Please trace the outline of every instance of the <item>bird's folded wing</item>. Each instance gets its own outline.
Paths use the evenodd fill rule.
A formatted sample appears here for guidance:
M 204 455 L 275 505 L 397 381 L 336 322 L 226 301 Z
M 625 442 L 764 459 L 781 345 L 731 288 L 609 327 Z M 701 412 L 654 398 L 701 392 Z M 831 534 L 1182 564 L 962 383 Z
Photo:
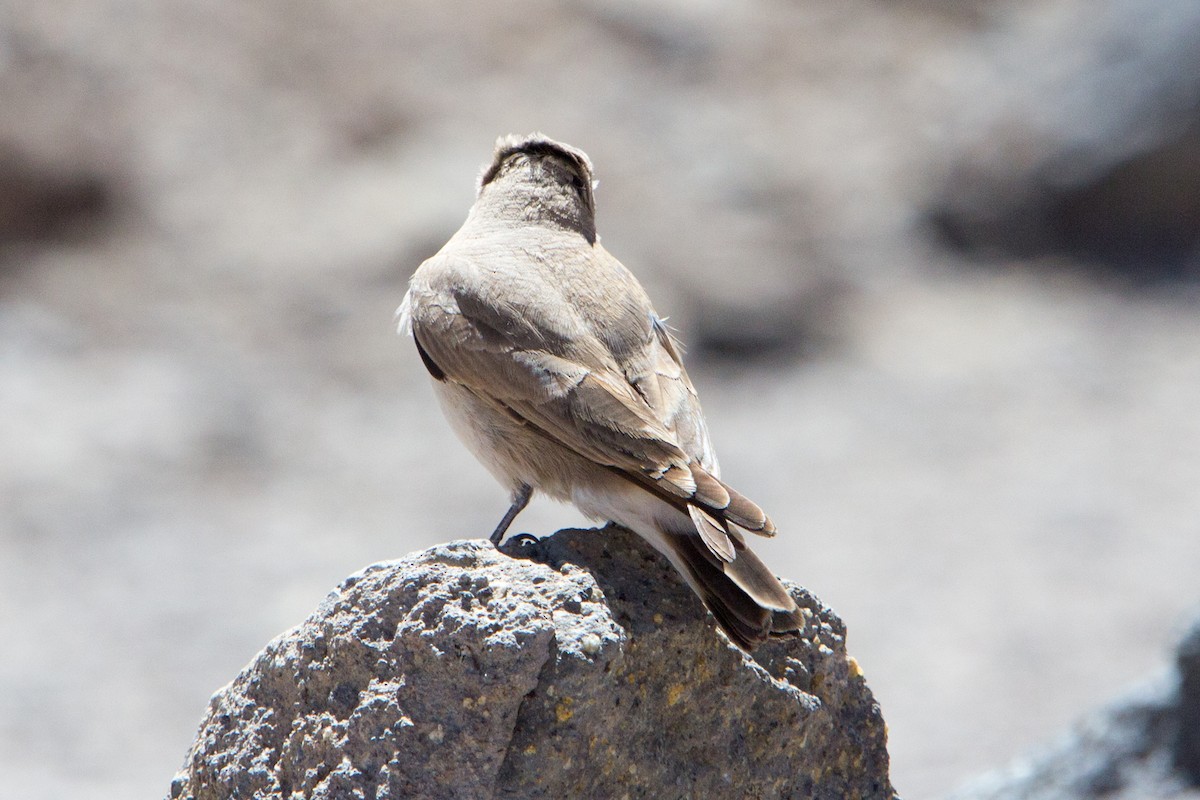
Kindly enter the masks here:
M 626 359 L 622 365 L 623 371 L 681 448 L 692 459 L 689 463 L 696 488 L 692 499 L 722 520 L 764 536 L 775 534 L 774 526 L 758 506 L 719 479 L 719 466 L 711 443 L 696 391 L 684 368 L 677 344 L 662 321 L 655 316 L 652 320 L 652 340 L 642 352 Z M 703 535 L 707 529 L 697 522 L 696 528 Z M 713 553 L 721 555 L 721 547 L 714 547 Z
M 482 400 L 500 407 L 565 447 L 594 462 L 620 470 L 644 482 L 650 482 L 669 495 L 685 500 L 696 491 L 687 457 L 633 389 L 598 353 L 586 363 L 551 353 L 556 337 L 552 333 L 533 330 L 530 319 L 511 319 L 502 327 L 498 326 L 503 309 L 490 309 L 485 317 L 469 300 L 453 308 L 446 306 L 425 307 L 413 317 L 413 332 L 419 346 L 446 378 L 469 389 Z M 587 345 L 576 337 L 572 347 L 577 358 Z
M 664 355 L 665 332 L 648 325 L 645 343 L 645 362 L 671 380 L 667 391 L 684 395 L 668 397 L 671 410 L 651 407 L 655 397 L 639 387 L 600 339 L 569 311 L 556 313 L 532 306 L 534 292 L 505 292 L 503 297 L 483 295 L 480 287 L 488 284 L 460 273 L 471 265 L 455 264 L 425 285 L 414 283 L 412 291 L 423 292 L 422 302 L 411 304 L 412 331 L 422 354 L 440 373 L 586 459 L 620 471 L 670 501 L 680 504 L 699 503 L 722 520 L 762 533 L 773 533 L 773 526 L 757 506 L 710 475 L 696 453 L 689 453 L 673 433 L 681 416 L 690 426 L 688 436 L 708 441 L 694 393 L 673 349 Z
M 624 365 L 624 370 L 635 386 L 652 385 L 657 392 L 647 399 L 685 452 L 715 478 L 719 476 L 719 467 L 695 389 L 684 368 L 677 344 L 668 331 L 664 322 L 655 316 L 652 320 L 653 340 L 645 350 L 645 356 L 641 363 L 631 360 Z M 641 377 L 649 372 L 649 380 Z

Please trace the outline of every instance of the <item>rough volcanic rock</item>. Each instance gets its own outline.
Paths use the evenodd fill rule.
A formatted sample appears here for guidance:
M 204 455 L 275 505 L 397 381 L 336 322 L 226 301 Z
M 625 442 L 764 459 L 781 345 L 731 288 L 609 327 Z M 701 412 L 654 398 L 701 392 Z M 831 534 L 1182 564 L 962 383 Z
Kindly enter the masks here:
M 171 798 L 398 797 L 733 797 L 892 798 L 884 722 L 856 662 L 846 654 L 844 624 L 804 589 L 791 588 L 810 621 L 802 636 L 762 646 L 751 658 L 727 642 L 665 560 L 625 531 L 608 527 L 602 531 L 563 531 L 539 543 L 510 544 L 502 554 L 485 541 L 455 541 L 394 562 L 376 564 L 347 579 L 306 622 L 273 641 L 233 682 L 215 695 L 170 794 Z

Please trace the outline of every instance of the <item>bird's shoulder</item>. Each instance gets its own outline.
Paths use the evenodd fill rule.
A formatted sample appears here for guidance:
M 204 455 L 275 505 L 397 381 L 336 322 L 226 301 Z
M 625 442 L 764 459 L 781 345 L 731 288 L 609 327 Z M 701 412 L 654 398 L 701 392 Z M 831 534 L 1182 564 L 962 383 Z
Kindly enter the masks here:
M 564 284 L 536 267 L 539 258 L 522 253 L 466 252 L 445 249 L 422 264 L 412 278 L 406 303 L 412 324 L 428 338 L 448 336 L 459 346 L 486 350 L 497 355 L 520 352 L 534 358 L 541 354 L 584 364 L 591 368 L 606 368 L 610 360 L 604 344 L 594 335 L 582 310 L 567 299 Z

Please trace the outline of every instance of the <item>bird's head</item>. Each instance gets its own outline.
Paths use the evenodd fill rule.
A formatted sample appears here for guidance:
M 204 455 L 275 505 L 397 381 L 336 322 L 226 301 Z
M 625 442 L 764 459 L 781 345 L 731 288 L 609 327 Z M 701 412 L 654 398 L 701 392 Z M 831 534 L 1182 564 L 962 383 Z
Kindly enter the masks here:
M 524 221 L 551 225 L 578 231 L 590 242 L 595 242 L 594 184 L 590 159 L 583 151 L 537 133 L 527 136 L 505 136 L 498 139 L 491 164 L 481 174 L 478 193 L 480 200 L 494 199 L 496 209 L 503 209 L 503 213 L 520 214 Z

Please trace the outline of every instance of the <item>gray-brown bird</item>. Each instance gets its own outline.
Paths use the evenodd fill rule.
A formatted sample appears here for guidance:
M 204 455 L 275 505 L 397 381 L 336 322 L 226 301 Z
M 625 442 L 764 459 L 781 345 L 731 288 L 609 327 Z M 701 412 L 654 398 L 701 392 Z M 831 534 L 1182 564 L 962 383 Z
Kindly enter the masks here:
M 592 166 L 585 152 L 536 134 L 499 139 L 491 163 L 480 176 L 477 198 L 465 222 L 440 251 L 417 268 L 400 309 L 402 330 L 410 330 L 444 411 L 462 441 L 511 493 L 512 503 L 490 538 L 497 544 L 535 490 L 573 504 L 590 518 L 615 522 L 641 535 L 672 562 L 735 643 L 748 651 L 769 636 L 795 633 L 804 622 L 791 595 L 746 545 L 742 530 L 771 537 L 776 527 L 758 506 L 723 482 L 697 396 L 683 365 L 680 350 L 636 278 L 602 247 L 596 234 Z

